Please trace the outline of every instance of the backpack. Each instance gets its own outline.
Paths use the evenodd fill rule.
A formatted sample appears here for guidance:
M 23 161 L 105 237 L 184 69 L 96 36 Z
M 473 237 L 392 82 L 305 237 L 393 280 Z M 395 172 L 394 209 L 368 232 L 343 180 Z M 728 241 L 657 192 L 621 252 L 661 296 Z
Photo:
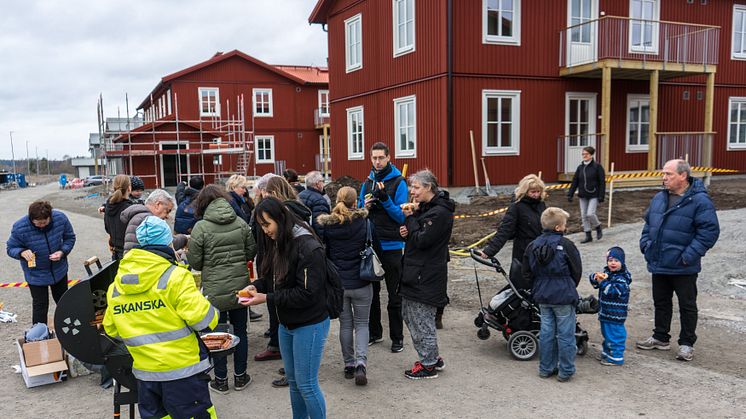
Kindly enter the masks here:
M 327 257 L 325 257 L 326 265 L 326 278 L 325 285 L 327 310 L 331 319 L 337 319 L 343 310 L 343 302 L 344 290 L 342 287 L 337 268 L 335 264 Z

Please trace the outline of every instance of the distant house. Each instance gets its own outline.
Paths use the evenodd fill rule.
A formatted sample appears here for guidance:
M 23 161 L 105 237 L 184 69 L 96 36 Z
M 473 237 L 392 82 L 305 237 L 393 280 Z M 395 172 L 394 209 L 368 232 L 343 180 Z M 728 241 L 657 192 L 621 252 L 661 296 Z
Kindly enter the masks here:
M 120 132 L 113 140 L 106 157 L 120 159 L 125 173 L 139 175 L 148 187 L 174 186 L 182 179 L 195 175 L 205 176 L 207 182 L 220 181 L 235 173 L 250 175 L 279 171 L 286 167 L 295 168 L 300 174 L 318 167 L 323 123 L 328 123 L 328 74 L 325 68 L 303 66 L 269 65 L 238 50 L 226 53 L 218 53 L 208 60 L 163 77 L 137 108 L 145 118 L 142 125 Z
M 71 158 L 71 164 L 75 170 L 75 177 L 83 179 L 88 176 L 99 175 L 103 174 L 104 170 L 104 160 L 99 158 L 97 162 L 94 158 L 82 158 Z
M 746 170 L 746 1 L 598 0 L 482 0 L 460 1 L 391 0 L 318 0 L 308 22 L 322 24 L 328 29 L 331 125 L 336 141 L 332 142 L 333 172 L 362 178 L 369 172 L 368 150 L 375 141 L 387 142 L 397 165 L 409 164 L 409 171 L 429 167 L 445 185 L 472 185 L 475 177 L 469 135 L 472 131 L 480 179 L 482 158 L 493 184 L 515 184 L 524 174 L 541 172 L 549 182 L 568 177 L 579 163 L 581 148 L 591 145 L 599 150 L 597 158 L 607 166 L 614 161 L 616 170 L 655 170 L 670 158 L 687 158 L 695 165 Z

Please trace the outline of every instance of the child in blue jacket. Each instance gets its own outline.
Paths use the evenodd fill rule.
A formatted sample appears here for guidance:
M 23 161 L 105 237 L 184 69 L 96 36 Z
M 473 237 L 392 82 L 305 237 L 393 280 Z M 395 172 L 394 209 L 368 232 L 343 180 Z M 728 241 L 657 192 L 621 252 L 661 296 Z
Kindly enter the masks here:
M 602 365 L 613 366 L 623 365 L 624 361 L 625 344 L 627 335 L 624 323 L 627 316 L 630 290 L 631 276 L 625 265 L 625 254 L 623 249 L 619 247 L 611 247 L 607 253 L 607 265 L 602 272 L 592 273 L 589 278 L 591 285 L 599 290 L 599 300 L 600 304 L 599 317 L 601 331 L 604 338 L 602 351 L 600 359 Z

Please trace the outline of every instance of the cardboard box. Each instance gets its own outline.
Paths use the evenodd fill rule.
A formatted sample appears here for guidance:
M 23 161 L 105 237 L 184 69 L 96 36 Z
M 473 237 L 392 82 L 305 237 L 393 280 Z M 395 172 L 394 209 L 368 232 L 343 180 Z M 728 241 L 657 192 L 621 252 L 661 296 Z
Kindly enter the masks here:
M 22 346 L 25 359 L 25 364 L 29 367 L 50 363 L 63 360 L 63 352 L 59 340 L 55 338 L 40 341 L 24 343 Z
M 43 385 L 61 382 L 66 377 L 65 372 L 68 369 L 67 364 L 63 359 L 43 364 L 32 366 L 26 365 L 26 356 L 24 353 L 24 339 L 20 338 L 14 341 L 18 350 L 22 375 L 27 388 L 37 387 Z

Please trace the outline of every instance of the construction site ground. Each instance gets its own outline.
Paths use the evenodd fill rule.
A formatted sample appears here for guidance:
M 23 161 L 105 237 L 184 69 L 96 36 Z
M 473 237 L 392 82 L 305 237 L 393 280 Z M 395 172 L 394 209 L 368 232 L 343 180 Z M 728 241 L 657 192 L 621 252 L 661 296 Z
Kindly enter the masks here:
M 606 230 L 604 239 L 580 246 L 585 275 L 603 268 L 605 251 L 612 245 L 622 245 L 627 252 L 627 262 L 633 278 L 625 366 L 604 368 L 595 359 L 602 340 L 595 315 L 579 316 L 580 324 L 589 331 L 591 346 L 587 355 L 577 358 L 577 374 L 568 384 L 537 377 L 537 359 L 523 363 L 512 359 L 501 336 L 495 332 L 487 341 L 478 340 L 473 322 L 479 306 L 473 261 L 465 258 L 453 258 L 449 267 L 449 295 L 452 303 L 445 310 L 445 329 L 439 332 L 440 351 L 447 366 L 436 380 L 408 381 L 402 374 L 418 358 L 405 328 L 405 352 L 391 354 L 389 339 L 370 348 L 368 359 L 369 385 L 362 388 L 343 378 L 337 321 L 333 321 L 320 371 L 320 383 L 326 397 L 329 417 L 421 417 L 444 418 L 530 417 L 667 417 L 684 414 L 691 417 L 745 417 L 746 400 L 746 290 L 737 285 L 746 279 L 743 267 L 746 244 L 742 237 L 746 229 L 746 178 L 715 179 L 711 188 L 721 225 L 721 238 L 703 260 L 703 270 L 698 281 L 700 313 L 695 358 L 689 364 L 674 360 L 679 317 L 674 315 L 672 352 L 651 352 L 634 349 L 634 340 L 649 336 L 654 323 L 650 276 L 637 248 L 643 212 L 655 190 L 618 192 L 614 196 L 613 228 Z M 100 389 L 97 374 L 67 380 L 63 383 L 28 389 L 10 366 L 18 364 L 18 355 L 13 343 L 31 324 L 31 298 L 27 288 L 0 289 L 0 298 L 7 310 L 18 314 L 18 323 L 0 324 L 0 357 L 5 365 L 0 371 L 2 416 L 18 418 L 74 417 L 79 418 L 103 418 L 112 416 L 112 390 Z M 83 260 L 93 255 L 108 258 L 102 217 L 95 210 L 104 199 L 87 190 L 59 191 L 54 184 L 34 188 L 0 192 L 3 205 L 3 221 L 0 225 L 2 253 L 13 222 L 26 214 L 29 202 L 44 197 L 68 214 L 79 239 L 70 258 L 70 278 L 83 278 Z M 270 384 L 282 362 L 250 362 L 249 371 L 254 380 L 246 391 L 211 396 L 221 418 L 268 417 L 291 417 L 288 390 L 272 388 Z M 452 239 L 453 245 L 468 245 L 494 230 L 497 216 L 456 220 Z M 485 197 L 458 206 L 458 214 L 476 214 L 507 206 L 508 198 Z M 268 325 L 265 306 L 258 308 L 266 317 L 249 325 L 249 354 L 257 353 L 267 345 L 262 335 Z M 484 298 L 489 298 L 506 283 L 488 267 L 476 266 Z M 571 231 L 578 231 L 577 201 L 568 204 L 563 191 L 553 191 L 547 203 L 563 207 L 572 214 Z M 19 262 L 4 256 L 0 269 L 1 282 L 23 281 Z M 585 278 L 578 289 L 583 296 L 594 292 Z M 508 244 L 497 256 L 507 261 L 511 249 Z M 599 208 L 604 221 L 606 217 L 606 203 Z M 577 244 L 580 234 L 569 234 Z

